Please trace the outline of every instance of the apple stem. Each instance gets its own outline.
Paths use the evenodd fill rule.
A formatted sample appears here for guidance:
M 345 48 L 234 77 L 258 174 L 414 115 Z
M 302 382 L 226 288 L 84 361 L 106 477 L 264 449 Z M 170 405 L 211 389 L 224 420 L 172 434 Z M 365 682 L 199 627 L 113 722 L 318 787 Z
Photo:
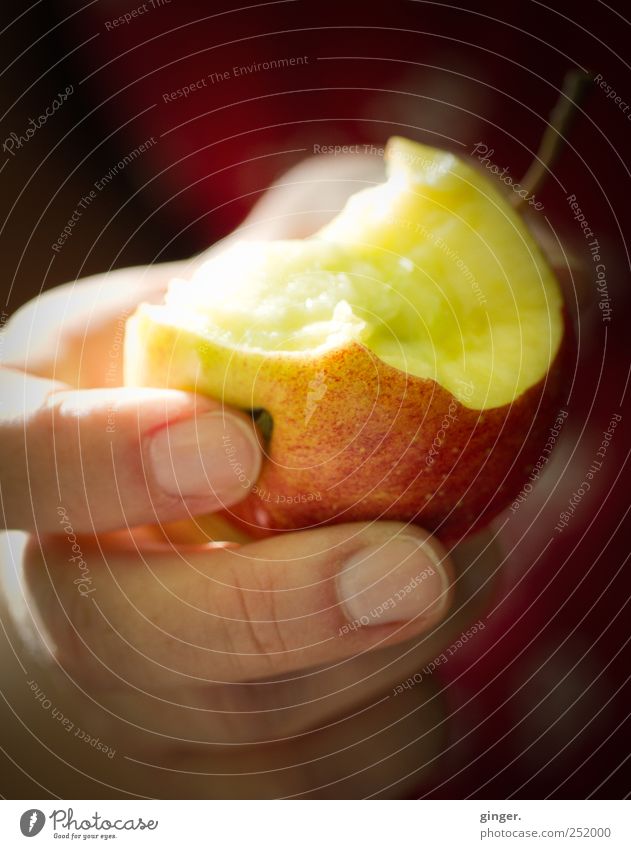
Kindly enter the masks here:
M 527 189 L 527 196 L 534 195 L 546 178 L 558 156 L 573 120 L 584 97 L 593 80 L 593 75 L 574 69 L 565 74 L 561 93 L 550 115 L 550 119 L 542 137 L 538 150 L 521 183 L 522 188 Z M 516 194 L 512 198 L 513 205 L 516 209 L 523 203 L 525 198 Z

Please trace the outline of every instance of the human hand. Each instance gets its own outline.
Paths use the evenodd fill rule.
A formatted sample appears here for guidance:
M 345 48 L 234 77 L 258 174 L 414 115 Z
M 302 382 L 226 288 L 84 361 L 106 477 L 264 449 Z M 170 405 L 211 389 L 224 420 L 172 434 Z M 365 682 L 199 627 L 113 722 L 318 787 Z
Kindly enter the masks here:
M 160 299 L 171 276 L 186 277 L 200 258 L 187 263 L 115 272 L 51 292 L 25 308 L 7 328 L 3 397 L 8 400 L 0 427 L 1 492 L 6 526 L 31 532 L 6 536 L 3 578 L 8 641 L 27 671 L 11 676 L 12 700 L 32 730 L 66 761 L 45 790 L 62 795 L 249 796 L 398 794 L 425 773 L 443 742 L 442 718 L 432 681 L 393 697 L 393 689 L 441 652 L 483 607 L 495 566 L 488 535 L 449 553 L 423 530 L 390 522 L 335 526 L 243 544 L 175 542 L 171 523 L 231 505 L 247 495 L 226 461 L 222 437 L 230 427 L 248 478 L 256 481 L 261 457 L 250 418 L 209 399 L 178 391 L 122 389 L 120 338 L 124 319 L 140 300 Z M 289 176 L 264 199 L 241 230 L 243 236 L 303 235 L 322 223 L 369 172 L 355 159 L 347 163 L 311 163 Z M 53 721 L 32 693 L 41 691 L 83 736 Z M 33 772 L 40 782 L 46 773 L 41 746 L 31 746 Z M 108 753 L 85 744 L 85 734 L 105 744 Z M 323 167 L 333 191 L 322 193 Z

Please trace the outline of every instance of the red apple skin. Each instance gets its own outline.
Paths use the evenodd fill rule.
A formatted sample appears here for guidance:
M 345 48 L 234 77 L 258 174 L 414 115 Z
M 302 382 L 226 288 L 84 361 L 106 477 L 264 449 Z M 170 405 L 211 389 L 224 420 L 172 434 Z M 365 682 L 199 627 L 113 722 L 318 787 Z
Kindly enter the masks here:
M 411 376 L 378 360 L 371 352 L 356 343 L 318 358 L 273 364 L 268 360 L 260 363 L 254 394 L 272 416 L 274 424 L 263 469 L 252 493 L 242 502 L 225 513 L 253 537 L 289 530 L 311 528 L 321 524 L 384 519 L 414 522 L 436 533 L 444 542 L 453 543 L 486 524 L 515 498 L 541 454 L 558 411 L 572 334 L 566 315 L 564 340 L 546 377 L 511 404 L 482 411 L 466 408 L 434 381 Z M 238 354 L 231 369 L 239 370 Z

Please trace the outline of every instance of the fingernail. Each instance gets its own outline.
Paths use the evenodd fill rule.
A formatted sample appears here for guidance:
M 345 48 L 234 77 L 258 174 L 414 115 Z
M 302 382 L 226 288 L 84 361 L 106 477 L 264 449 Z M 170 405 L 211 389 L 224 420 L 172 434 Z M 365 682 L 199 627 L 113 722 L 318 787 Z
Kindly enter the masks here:
M 412 620 L 426 620 L 437 621 L 448 604 L 449 580 L 437 554 L 430 550 L 428 544 L 413 536 L 401 535 L 382 544 L 362 549 L 351 557 L 345 564 L 338 578 L 338 594 L 349 620 L 365 625 L 375 625 Z
M 256 482 L 260 469 L 261 457 L 255 434 L 241 419 L 228 413 L 217 411 L 173 424 L 163 428 L 150 438 L 149 457 L 157 484 L 169 494 L 183 496 L 215 496 L 226 506 L 242 499 Z

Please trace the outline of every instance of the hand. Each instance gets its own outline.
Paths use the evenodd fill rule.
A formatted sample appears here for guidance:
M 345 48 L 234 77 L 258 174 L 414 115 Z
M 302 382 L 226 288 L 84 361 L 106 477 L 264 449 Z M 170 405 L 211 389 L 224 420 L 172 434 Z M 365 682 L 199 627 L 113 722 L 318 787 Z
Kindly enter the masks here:
M 421 529 L 392 522 L 341 525 L 244 544 L 178 542 L 177 522 L 233 504 L 247 494 L 236 481 L 222 449 L 222 435 L 229 429 L 248 477 L 255 481 L 261 458 L 253 426 L 246 415 L 185 392 L 121 389 L 121 332 L 125 317 L 140 300 L 160 299 L 170 276 L 186 276 L 197 261 L 189 263 L 115 272 L 51 292 L 24 308 L 7 328 L 3 397 L 9 401 L 0 418 L 0 482 L 6 526 L 31 532 L 5 535 L 3 565 L 6 691 L 3 744 L 23 769 L 15 772 L 13 789 L 23 782 L 22 798 L 38 791 L 73 797 L 134 796 L 329 796 L 401 795 L 425 777 L 440 752 L 445 732 L 435 680 L 430 679 L 395 696 L 393 690 L 439 654 L 484 607 L 495 564 L 487 534 L 450 553 Z M 303 165 L 269 193 L 241 229 L 241 236 L 302 235 L 324 222 L 368 174 L 365 161 L 353 159 Z M 319 211 L 304 183 L 317 189 Z

